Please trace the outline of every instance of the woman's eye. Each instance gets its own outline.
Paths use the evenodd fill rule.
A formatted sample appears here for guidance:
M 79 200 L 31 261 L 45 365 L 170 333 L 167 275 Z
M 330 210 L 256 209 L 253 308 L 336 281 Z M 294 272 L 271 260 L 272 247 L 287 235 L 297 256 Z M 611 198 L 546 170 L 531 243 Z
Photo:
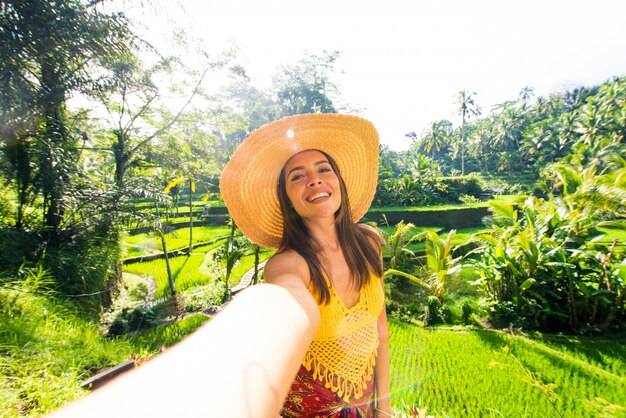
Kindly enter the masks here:
M 321 173 L 331 172 L 333 170 L 327 167 L 323 167 L 325 168 L 322 168 L 318 171 Z
M 294 175 L 291 179 L 291 181 L 297 181 L 299 180 L 304 176 L 300 174 L 298 175 Z

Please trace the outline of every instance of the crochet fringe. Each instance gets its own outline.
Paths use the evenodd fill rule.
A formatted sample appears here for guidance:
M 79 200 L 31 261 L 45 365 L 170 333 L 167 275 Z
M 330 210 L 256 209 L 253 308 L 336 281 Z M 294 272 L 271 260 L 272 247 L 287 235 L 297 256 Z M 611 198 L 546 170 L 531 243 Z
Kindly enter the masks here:
M 324 382 L 325 387 L 330 389 L 338 394 L 344 401 L 349 402 L 351 397 L 355 399 L 362 398 L 364 389 L 367 387 L 367 382 L 373 378 L 374 368 L 376 360 L 377 350 L 374 350 L 367 363 L 365 372 L 360 379 L 356 381 L 352 381 L 343 376 L 340 376 L 334 373 L 325 366 L 322 372 L 320 362 L 316 359 L 310 351 L 307 351 L 303 364 L 308 371 L 313 373 L 313 378 Z

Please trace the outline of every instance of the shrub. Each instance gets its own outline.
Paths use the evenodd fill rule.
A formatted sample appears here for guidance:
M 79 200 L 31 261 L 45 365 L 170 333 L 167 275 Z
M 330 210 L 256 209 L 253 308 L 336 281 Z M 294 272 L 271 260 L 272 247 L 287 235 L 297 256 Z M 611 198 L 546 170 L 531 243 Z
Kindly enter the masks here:
M 440 300 L 434 296 L 429 296 L 428 299 L 427 305 L 424 311 L 423 319 L 425 326 L 430 326 L 438 324 L 445 323 L 446 313 L 449 317 L 449 309 L 445 312 Z
M 417 319 L 415 306 L 406 306 L 392 302 L 388 301 L 387 306 L 387 311 L 390 317 L 396 320 L 409 324 L 419 326 L 423 324 Z
M 466 176 L 450 177 L 446 177 L 438 179 L 439 181 L 447 186 L 447 190 L 446 194 L 441 196 L 441 199 L 445 202 L 449 202 L 451 203 L 459 201 L 462 195 L 467 195 L 477 197 L 482 190 L 479 176 L 475 174 L 471 174 Z
M 474 312 L 474 308 L 470 302 L 469 301 L 465 301 L 461 306 L 461 320 L 464 325 L 470 325 L 474 322 L 472 316 Z
M 214 306 L 221 306 L 228 298 L 228 290 L 222 281 L 217 281 L 209 285 L 195 288 L 181 293 L 182 303 L 185 311 L 191 312 Z
M 145 301 L 148 295 L 149 291 L 148 286 L 145 282 L 140 281 L 135 283 L 127 289 L 128 293 L 130 299 L 134 301 Z
M 109 329 L 109 335 L 113 336 L 117 336 L 151 328 L 155 326 L 158 323 L 157 316 L 153 309 L 144 305 L 141 305 L 133 309 L 125 308 L 115 317 Z
M 465 204 L 469 204 L 476 203 L 480 202 L 480 198 L 479 200 L 477 197 L 470 195 L 462 194 L 459 198 L 460 201 Z

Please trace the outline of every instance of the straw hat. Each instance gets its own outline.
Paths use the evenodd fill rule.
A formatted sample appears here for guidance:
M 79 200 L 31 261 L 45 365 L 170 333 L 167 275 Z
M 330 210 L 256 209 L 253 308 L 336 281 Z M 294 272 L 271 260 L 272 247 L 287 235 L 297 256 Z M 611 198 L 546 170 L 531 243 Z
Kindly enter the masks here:
M 379 139 L 376 129 L 369 121 L 355 116 L 336 114 L 303 114 L 284 118 L 263 126 L 251 134 L 238 148 L 223 170 L 220 182 L 220 190 L 227 207 L 236 224 L 250 240 L 264 247 L 278 248 L 282 239 L 283 225 L 277 194 L 277 182 L 283 166 L 293 156 L 302 151 L 314 149 L 325 152 L 335 160 L 346 185 L 350 202 L 352 219 L 356 222 L 364 216 L 374 197 L 377 182 Z

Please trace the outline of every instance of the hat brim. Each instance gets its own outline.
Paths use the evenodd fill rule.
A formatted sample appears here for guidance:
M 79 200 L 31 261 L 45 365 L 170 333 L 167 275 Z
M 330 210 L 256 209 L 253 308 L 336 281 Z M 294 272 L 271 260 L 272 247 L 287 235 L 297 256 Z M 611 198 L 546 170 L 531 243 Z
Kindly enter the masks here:
M 300 152 L 313 149 L 321 151 L 329 155 L 336 161 L 348 192 L 353 222 L 360 220 L 366 213 L 374 197 L 377 181 L 379 144 L 378 134 L 372 123 L 360 117 L 338 114 L 306 114 L 287 117 L 263 126 L 252 133 L 237 149 L 223 170 L 220 181 L 221 194 L 230 213 L 238 227 L 253 242 L 267 248 L 278 248 L 282 239 L 283 225 L 276 188 L 281 169 L 291 157 Z

